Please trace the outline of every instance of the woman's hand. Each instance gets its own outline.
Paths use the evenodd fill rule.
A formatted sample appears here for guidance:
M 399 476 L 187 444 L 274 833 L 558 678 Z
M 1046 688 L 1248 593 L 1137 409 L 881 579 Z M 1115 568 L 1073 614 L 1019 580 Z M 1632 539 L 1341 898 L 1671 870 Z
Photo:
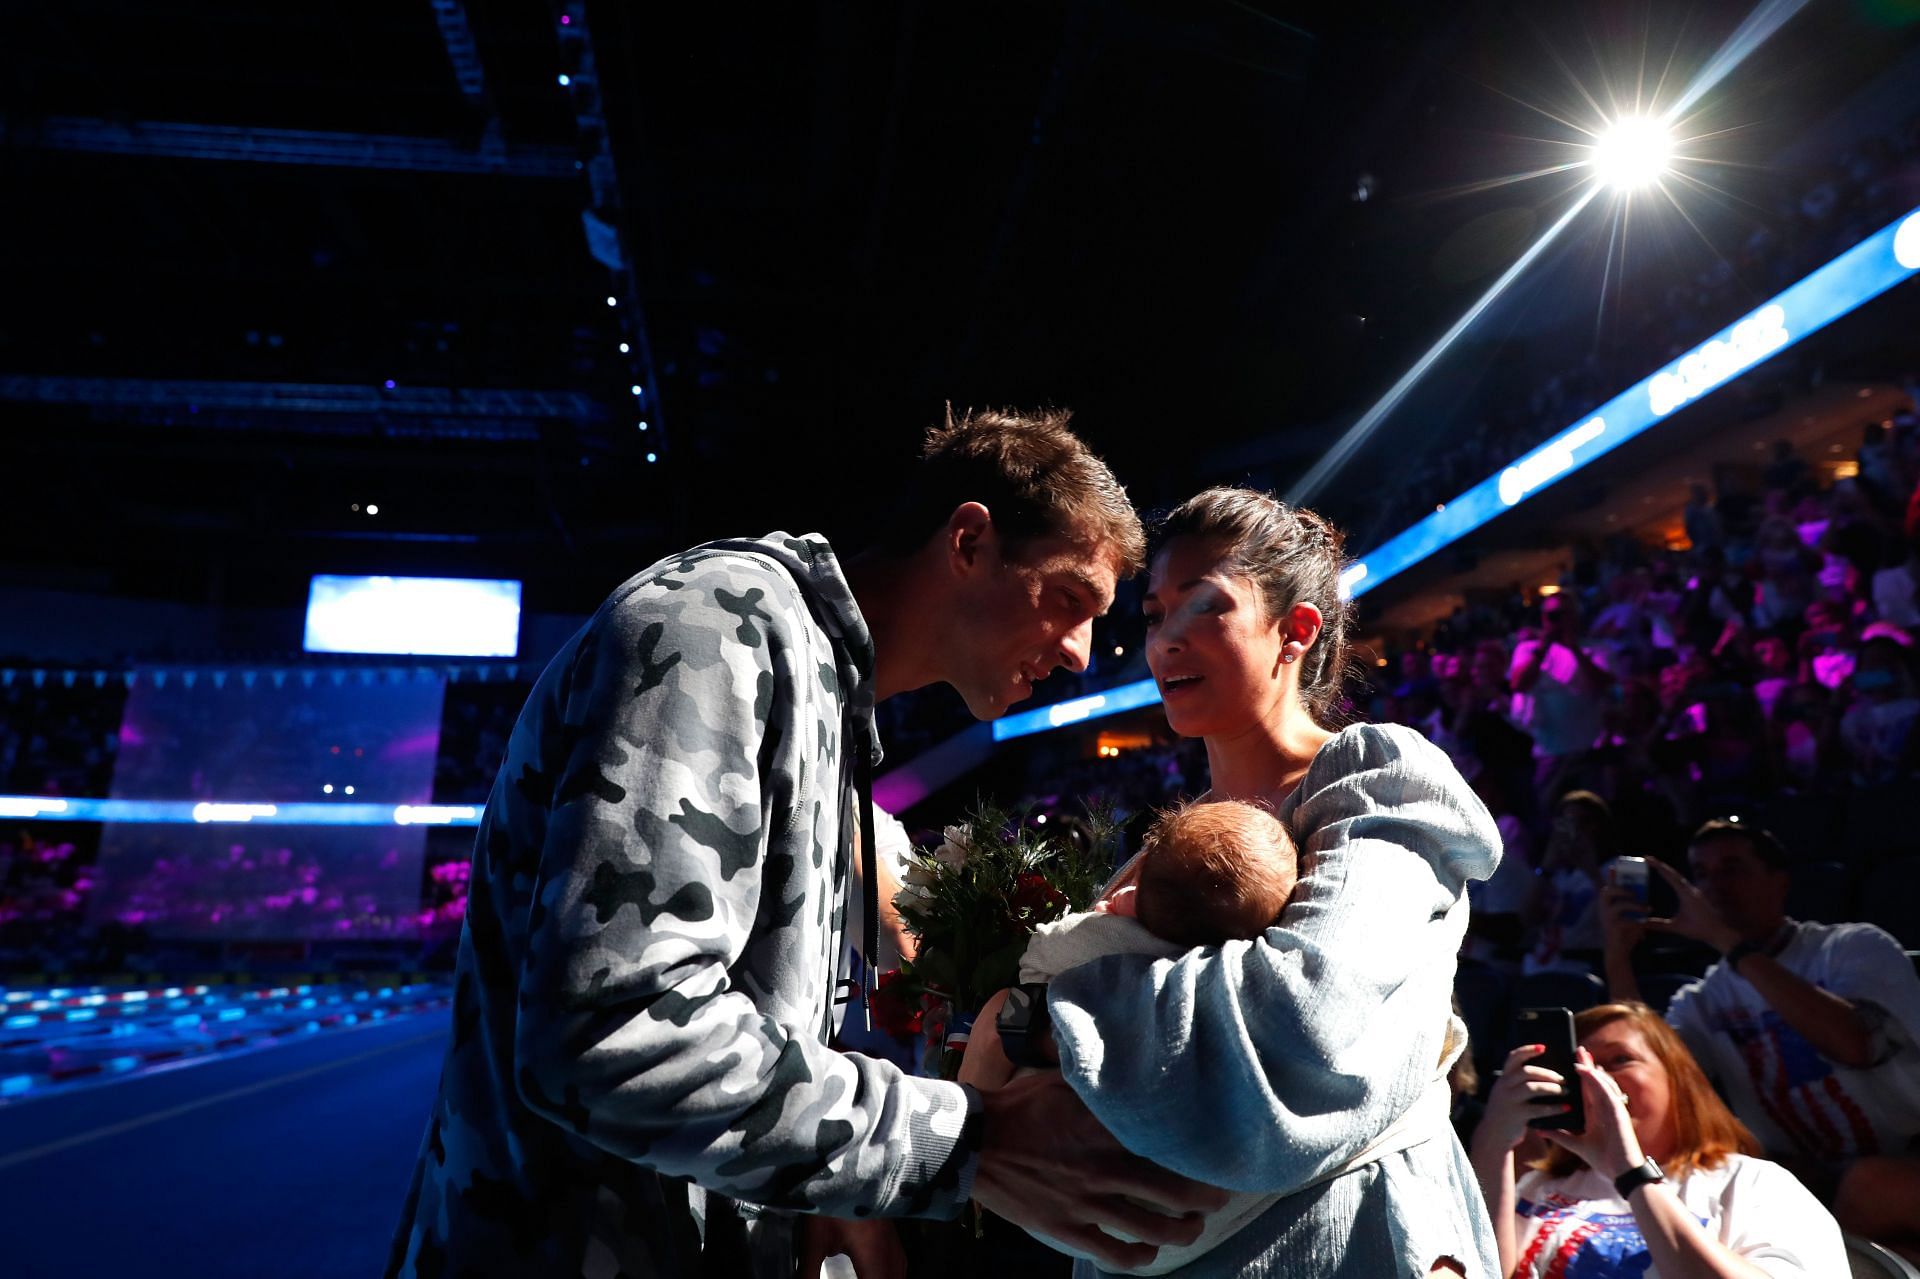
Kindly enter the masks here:
M 1580 1080 L 1587 1119 L 1587 1127 L 1579 1132 L 1548 1129 L 1541 1130 L 1541 1136 L 1579 1156 L 1593 1170 L 1610 1179 L 1642 1163 L 1645 1157 L 1634 1129 L 1623 1092 L 1606 1071 L 1595 1064 L 1590 1053 L 1584 1047 L 1577 1050 L 1576 1072 Z
M 1489 1095 L 1484 1114 L 1474 1136 L 1475 1148 L 1489 1148 L 1503 1152 L 1516 1148 L 1529 1134 L 1528 1121 L 1543 1114 L 1566 1112 L 1568 1104 L 1550 1100 L 1560 1095 L 1563 1084 L 1562 1075 L 1545 1067 L 1526 1064 L 1546 1051 L 1542 1043 L 1516 1047 L 1509 1055 Z

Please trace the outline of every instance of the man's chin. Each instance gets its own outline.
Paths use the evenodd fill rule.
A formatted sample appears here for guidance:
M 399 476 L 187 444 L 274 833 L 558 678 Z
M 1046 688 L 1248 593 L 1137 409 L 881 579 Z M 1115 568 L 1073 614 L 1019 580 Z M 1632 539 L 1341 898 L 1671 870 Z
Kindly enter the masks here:
M 972 716 L 978 721 L 989 722 L 1003 717 L 1021 702 L 1028 700 L 1031 696 L 1031 690 L 1016 697 L 1008 698 L 997 698 L 989 696 L 967 696 L 963 694 L 963 700 Z

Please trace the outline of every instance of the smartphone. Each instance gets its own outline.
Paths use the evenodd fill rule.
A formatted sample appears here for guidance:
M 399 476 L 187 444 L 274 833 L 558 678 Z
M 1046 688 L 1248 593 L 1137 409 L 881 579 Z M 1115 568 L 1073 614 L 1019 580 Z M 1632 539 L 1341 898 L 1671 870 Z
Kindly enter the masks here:
M 1638 905 L 1637 916 L 1642 919 L 1647 917 L 1651 896 L 1651 874 L 1649 866 L 1645 858 L 1634 856 L 1618 856 L 1604 866 L 1605 879 L 1609 886 L 1625 890 L 1633 896 Z
M 1576 1044 L 1572 1011 L 1564 1007 L 1524 1008 L 1517 1013 L 1518 1043 L 1543 1043 L 1545 1052 L 1526 1063 L 1555 1071 L 1563 1077 L 1563 1088 L 1558 1096 L 1540 1099 L 1540 1105 L 1570 1104 L 1571 1110 L 1541 1115 L 1529 1120 L 1529 1127 L 1579 1132 L 1586 1128 L 1582 1090 L 1575 1068 Z

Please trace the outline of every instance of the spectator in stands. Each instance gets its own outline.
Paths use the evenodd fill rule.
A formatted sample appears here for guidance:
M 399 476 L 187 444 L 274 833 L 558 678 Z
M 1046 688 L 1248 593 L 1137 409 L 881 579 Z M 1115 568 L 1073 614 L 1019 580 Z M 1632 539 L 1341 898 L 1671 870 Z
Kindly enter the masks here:
M 1705 484 L 1695 483 L 1689 486 L 1689 497 L 1683 511 L 1683 523 L 1686 536 L 1695 548 L 1717 547 L 1725 545 L 1726 535 L 1724 525 L 1712 504 L 1710 491 Z
M 1471 780 L 1473 788 L 1493 817 L 1501 838 L 1502 857 L 1493 875 L 1487 880 L 1468 883 L 1470 910 L 1467 939 L 1462 952 L 1464 957 L 1511 963 L 1523 933 L 1523 923 L 1535 880 L 1531 833 L 1509 798 L 1510 791 L 1499 772 L 1482 767 Z
M 1794 522 L 1785 515 L 1771 515 L 1763 522 L 1756 537 L 1755 552 L 1762 574 L 1750 618 L 1757 629 L 1768 630 L 1800 617 L 1814 601 L 1816 589 L 1815 571 L 1820 561 L 1807 546 Z
M 1586 1010 L 1575 1019 L 1581 1047 L 1573 1081 L 1532 1062 L 1544 1048 L 1525 1044 L 1510 1053 L 1475 1133 L 1472 1157 L 1495 1228 L 1502 1273 L 1509 1276 L 1582 1276 L 1586 1279 L 1620 1279 L 1654 1273 L 1670 1279 L 1719 1279 L 1739 1275 L 1835 1279 L 1849 1272 L 1843 1240 L 1832 1215 L 1786 1169 L 1757 1157 L 1760 1146 L 1714 1093 L 1684 1043 L 1643 1003 L 1617 1003 Z M 1579 1087 L 1587 1120 L 1581 1131 L 1529 1130 L 1528 1121 L 1555 1103 L 1563 1084 Z M 1515 1150 L 1532 1131 L 1540 1131 L 1552 1148 L 1517 1179 Z
M 1640 921 L 1633 901 L 1617 889 L 1606 894 L 1606 976 L 1613 999 L 1638 999 L 1639 986 L 1629 958 L 1648 928 L 1710 944 L 1724 956 L 1703 978 L 1676 993 L 1665 1015 L 1770 1154 L 1786 1162 L 1831 1203 L 1842 1226 L 1920 1259 L 1920 1003 L 1920 979 L 1896 939 L 1873 925 L 1803 923 L 1786 918 L 1787 852 L 1770 834 L 1738 819 L 1709 821 L 1695 833 L 1687 853 L 1695 884 L 1658 862 L 1652 865 L 1673 887 L 1680 903 L 1671 918 Z
M 1610 807 L 1598 794 L 1582 790 L 1565 795 L 1555 809 L 1551 832 L 1539 863 L 1525 915 L 1530 931 L 1523 966 L 1528 973 L 1555 971 L 1583 973 L 1595 970 L 1601 957 L 1600 866 L 1618 853 L 1618 836 Z
M 1909 530 L 1906 538 L 1907 556 L 1900 562 L 1879 570 L 1872 577 L 1872 595 L 1875 612 L 1881 620 L 1906 629 L 1920 628 L 1920 538 L 1916 538 L 1914 530 Z
M 1795 500 L 1810 491 L 1813 484 L 1813 473 L 1806 461 L 1797 454 L 1791 441 L 1786 438 L 1774 441 L 1771 461 L 1764 474 L 1764 483 L 1768 490 L 1784 493 Z
M 1533 736 L 1538 781 L 1548 783 L 1593 746 L 1602 729 L 1603 696 L 1612 678 L 1581 640 L 1579 602 L 1570 592 L 1550 596 L 1540 605 L 1541 632 L 1525 638 L 1516 646 L 1509 674 L 1514 722 Z
M 1765 716 L 1771 720 L 1783 693 L 1793 685 L 1793 654 L 1785 640 L 1775 635 L 1764 635 L 1754 640 L 1750 649 L 1753 668 L 1757 677 L 1754 687 L 1754 694 Z
M 1884 632 L 1867 641 L 1862 647 L 1850 681 L 1855 700 L 1840 720 L 1840 739 L 1848 754 L 1856 784 L 1870 786 L 1890 783 L 1905 772 L 1913 726 L 1920 714 L 1920 698 L 1916 698 L 1904 637 Z

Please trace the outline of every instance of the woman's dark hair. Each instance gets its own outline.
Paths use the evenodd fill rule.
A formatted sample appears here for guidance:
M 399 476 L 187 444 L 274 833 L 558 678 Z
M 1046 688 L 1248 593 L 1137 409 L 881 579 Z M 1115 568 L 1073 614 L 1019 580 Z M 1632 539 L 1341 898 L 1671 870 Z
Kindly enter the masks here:
M 1226 572 L 1253 582 L 1270 617 L 1279 618 L 1296 603 L 1312 604 L 1323 615 L 1323 629 L 1301 657 L 1300 693 L 1311 716 L 1325 726 L 1342 719 L 1345 684 L 1354 674 L 1350 642 L 1352 607 L 1340 592 L 1340 577 L 1346 566 L 1343 533 L 1311 509 L 1291 507 L 1266 493 L 1243 487 L 1224 486 L 1207 489 L 1170 511 L 1155 528 L 1150 558 L 1178 539 L 1197 538 L 1222 546 Z

